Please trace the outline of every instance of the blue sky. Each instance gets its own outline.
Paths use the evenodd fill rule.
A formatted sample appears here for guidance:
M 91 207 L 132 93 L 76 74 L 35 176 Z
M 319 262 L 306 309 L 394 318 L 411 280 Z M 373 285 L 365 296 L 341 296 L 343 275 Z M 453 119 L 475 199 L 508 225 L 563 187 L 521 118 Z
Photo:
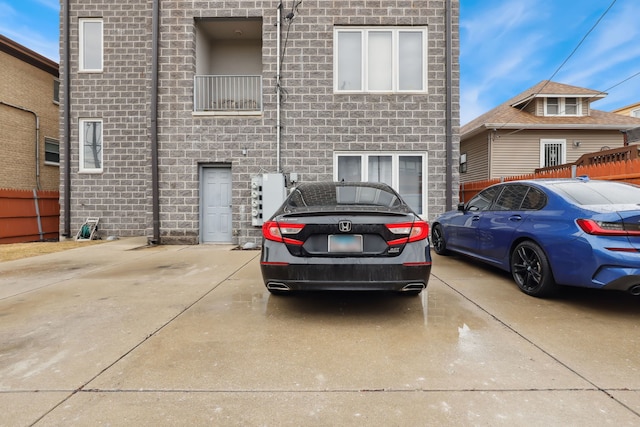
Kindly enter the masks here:
M 551 79 L 558 82 L 608 92 L 607 97 L 594 103 L 594 108 L 609 111 L 640 101 L 640 73 L 640 59 L 640 0 L 460 0 L 461 124 L 467 122 L 543 80 Z M 59 61 L 59 0 L 0 0 L 0 33 L 55 61 Z M 304 13 L 304 2 L 299 11 Z

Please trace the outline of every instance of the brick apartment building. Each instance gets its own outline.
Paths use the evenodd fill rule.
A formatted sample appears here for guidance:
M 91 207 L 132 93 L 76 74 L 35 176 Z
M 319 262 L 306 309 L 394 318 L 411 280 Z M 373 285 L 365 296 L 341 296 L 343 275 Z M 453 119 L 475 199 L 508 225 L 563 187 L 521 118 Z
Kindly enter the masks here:
M 59 141 L 58 64 L 19 44 L 5 37 L 0 34 L 0 189 L 34 190 L 59 190 Z
M 147 236 L 152 243 L 244 243 L 260 241 L 260 224 L 296 182 L 340 180 L 384 181 L 390 183 L 428 220 L 447 209 L 458 193 L 458 0 L 336 0 L 272 1 L 225 0 L 182 1 L 62 0 L 62 70 L 61 223 L 62 234 L 71 235 L 87 217 L 99 217 L 102 234 L 124 236 Z

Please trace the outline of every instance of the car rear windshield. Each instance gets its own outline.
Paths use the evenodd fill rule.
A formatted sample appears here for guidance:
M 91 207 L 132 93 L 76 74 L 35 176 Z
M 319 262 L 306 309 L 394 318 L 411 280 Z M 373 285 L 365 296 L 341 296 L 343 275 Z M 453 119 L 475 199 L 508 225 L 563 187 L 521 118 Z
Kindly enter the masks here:
M 592 182 L 570 182 L 558 183 L 553 186 L 559 193 L 581 205 L 630 204 L 628 203 L 640 204 L 640 187 L 630 184 L 611 182 Z
M 295 188 L 288 200 L 288 207 L 293 208 L 305 207 L 309 208 L 314 207 L 333 208 L 346 205 L 353 206 L 371 206 L 389 208 L 398 207 L 404 204 L 393 191 L 384 187 L 371 185 L 354 185 L 349 183 L 341 184 L 327 183 L 302 186 Z

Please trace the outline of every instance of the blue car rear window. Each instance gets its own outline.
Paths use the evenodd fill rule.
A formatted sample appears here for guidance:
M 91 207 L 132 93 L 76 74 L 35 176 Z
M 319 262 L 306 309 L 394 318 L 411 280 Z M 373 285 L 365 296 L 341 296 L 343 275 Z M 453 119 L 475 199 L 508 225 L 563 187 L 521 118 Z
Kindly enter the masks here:
M 628 204 L 633 203 L 640 204 L 640 187 L 629 184 L 613 182 L 592 182 L 566 182 L 553 184 L 552 188 L 569 199 L 580 205 Z

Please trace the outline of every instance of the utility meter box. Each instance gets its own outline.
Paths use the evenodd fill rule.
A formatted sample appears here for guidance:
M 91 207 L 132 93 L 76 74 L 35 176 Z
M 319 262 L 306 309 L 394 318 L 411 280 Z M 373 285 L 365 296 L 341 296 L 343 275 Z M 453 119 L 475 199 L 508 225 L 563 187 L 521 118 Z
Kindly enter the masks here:
M 268 220 L 282 204 L 286 197 L 285 176 L 281 173 L 274 174 L 262 174 L 262 220 Z
M 269 219 L 281 205 L 286 197 L 285 177 L 284 174 L 261 174 L 263 175 L 251 177 L 251 218 L 253 226 L 261 226 L 265 220 Z
M 251 218 L 253 226 L 261 226 L 263 221 L 262 218 L 262 176 L 256 176 L 251 178 Z

